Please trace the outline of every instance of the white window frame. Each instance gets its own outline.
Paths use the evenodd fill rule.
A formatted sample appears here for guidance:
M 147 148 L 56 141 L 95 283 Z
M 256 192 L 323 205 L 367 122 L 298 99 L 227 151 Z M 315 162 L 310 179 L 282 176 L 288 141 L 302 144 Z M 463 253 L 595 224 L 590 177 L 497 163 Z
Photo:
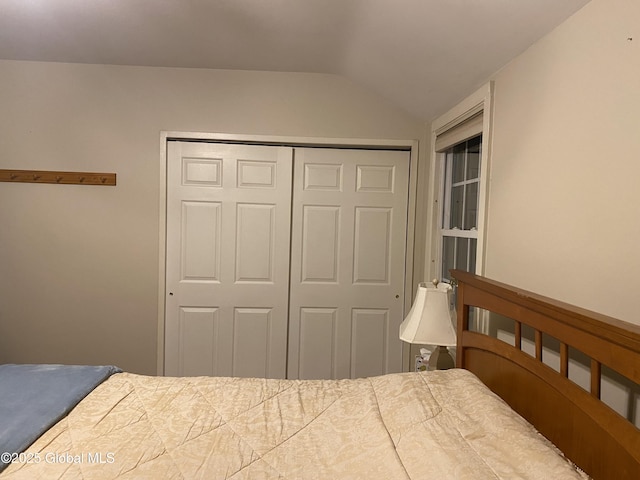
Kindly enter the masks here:
M 429 183 L 428 189 L 429 195 L 428 201 L 430 206 L 427 213 L 427 224 L 425 266 L 424 271 L 427 278 L 440 279 L 442 264 L 442 223 L 443 207 L 442 203 L 444 183 L 444 154 L 436 151 L 435 146 L 437 136 L 450 129 L 455 127 L 478 113 L 483 111 L 482 138 L 481 149 L 477 228 L 476 262 L 475 273 L 481 275 L 485 274 L 486 260 L 487 230 L 487 204 L 489 196 L 489 176 L 490 168 L 493 108 L 492 102 L 494 83 L 490 82 L 472 94 L 450 110 L 433 121 L 431 127 L 431 141 Z M 488 323 L 479 318 L 478 328 L 485 333 L 488 328 Z M 466 235 L 462 230 L 461 234 Z

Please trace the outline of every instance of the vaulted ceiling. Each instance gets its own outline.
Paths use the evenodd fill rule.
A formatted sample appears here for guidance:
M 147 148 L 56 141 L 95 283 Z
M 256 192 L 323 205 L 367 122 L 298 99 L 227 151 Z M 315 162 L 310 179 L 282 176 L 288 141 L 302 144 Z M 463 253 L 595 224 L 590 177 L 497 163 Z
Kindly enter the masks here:
M 590 0 L 0 0 L 0 59 L 128 65 L 325 73 L 341 75 L 375 92 L 419 119 L 429 120 L 485 82 L 492 74 L 586 4 Z

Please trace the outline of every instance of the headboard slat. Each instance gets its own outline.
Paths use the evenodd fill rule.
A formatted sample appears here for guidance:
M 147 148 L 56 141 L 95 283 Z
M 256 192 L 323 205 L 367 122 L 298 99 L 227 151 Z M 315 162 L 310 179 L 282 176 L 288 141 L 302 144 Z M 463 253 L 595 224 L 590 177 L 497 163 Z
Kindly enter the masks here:
M 562 342 L 560 345 L 560 372 L 563 377 L 568 378 L 568 372 L 569 352 L 569 348 L 566 343 Z
M 542 332 L 539 330 L 535 330 L 535 356 L 537 360 L 542 361 L 542 352 L 543 348 L 542 341 Z

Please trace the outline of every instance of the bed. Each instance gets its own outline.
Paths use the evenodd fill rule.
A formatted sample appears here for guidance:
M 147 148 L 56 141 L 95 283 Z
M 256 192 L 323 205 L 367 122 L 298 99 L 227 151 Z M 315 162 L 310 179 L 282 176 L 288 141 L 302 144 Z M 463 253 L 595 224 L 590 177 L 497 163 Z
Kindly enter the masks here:
M 0 479 L 204 478 L 257 479 L 354 478 L 413 479 L 434 477 L 464 479 L 587 479 L 582 469 L 594 478 L 640 478 L 640 431 L 599 402 L 598 395 L 573 390 L 566 375 L 554 371 L 518 348 L 468 329 L 471 308 L 479 307 L 532 324 L 538 330 L 557 335 L 560 341 L 590 351 L 606 344 L 615 369 L 622 362 L 636 383 L 640 354 L 640 329 L 582 312 L 573 323 L 559 317 L 571 309 L 489 280 L 455 271 L 458 282 L 458 323 L 457 370 L 404 373 L 352 380 L 289 380 L 197 377 L 184 378 L 140 376 L 109 367 L 87 367 L 92 380 L 83 380 L 79 393 L 66 384 L 70 375 L 63 365 L 57 373 L 41 366 L 2 366 L 16 372 L 24 368 L 41 377 L 30 384 L 43 385 L 47 394 L 29 393 L 47 404 L 54 388 L 46 382 L 63 385 L 61 397 L 70 397 L 70 405 L 39 408 L 58 412 L 50 420 L 34 422 L 44 427 L 25 448 L 12 446 L 4 454 L 5 466 Z M 583 345 L 581 324 L 587 320 L 589 334 L 598 338 Z M 596 365 L 610 360 L 594 354 Z M 0 377 L 0 397 L 8 383 Z M 31 415 L 30 408 L 14 407 Z M 59 374 L 64 381 L 49 381 Z

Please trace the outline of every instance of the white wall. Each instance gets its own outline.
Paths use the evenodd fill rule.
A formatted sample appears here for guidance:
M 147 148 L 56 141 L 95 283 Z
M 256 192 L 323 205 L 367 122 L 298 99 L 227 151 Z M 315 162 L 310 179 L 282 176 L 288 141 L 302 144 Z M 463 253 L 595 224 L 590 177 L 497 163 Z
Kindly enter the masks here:
M 490 78 L 493 84 L 489 182 L 484 276 L 640 325 L 635 296 L 640 286 L 640 124 L 640 3 L 636 0 L 592 0 L 586 6 Z M 636 386 L 605 370 L 602 388 L 602 399 L 624 417 L 633 412 L 636 425 L 640 425 L 640 400 Z M 570 361 L 570 379 L 588 389 L 590 380 L 588 360 L 576 355 Z M 474 94 L 431 124 L 432 130 L 468 109 Z M 493 328 L 498 329 L 498 337 L 513 345 L 513 322 L 499 322 L 494 319 Z M 544 349 L 544 361 L 558 370 L 559 358 L 557 347 L 550 342 Z M 434 274 L 435 249 L 427 242 L 426 270 Z M 533 343 L 523 338 L 523 350 L 532 353 Z
M 0 61 L 0 168 L 117 172 L 117 187 L 0 183 L 0 362 L 116 364 L 128 371 L 155 374 L 157 355 L 160 131 L 195 131 L 262 135 L 415 139 L 424 136 L 423 124 L 341 77 L 331 75 L 177 69 Z
M 592 0 L 589 4 L 495 75 L 494 120 L 488 216 L 488 237 L 485 275 L 489 277 L 631 322 L 640 324 L 636 296 L 640 281 L 640 92 L 640 3 L 636 0 Z

